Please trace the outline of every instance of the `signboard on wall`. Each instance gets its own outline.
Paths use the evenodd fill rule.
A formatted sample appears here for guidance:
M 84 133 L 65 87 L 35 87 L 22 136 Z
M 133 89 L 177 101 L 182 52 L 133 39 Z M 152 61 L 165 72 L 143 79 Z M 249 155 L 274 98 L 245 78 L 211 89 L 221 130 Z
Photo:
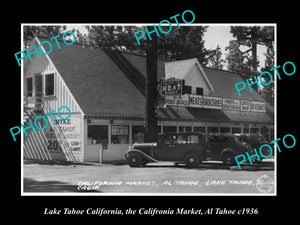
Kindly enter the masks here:
M 203 107 L 202 103 L 203 99 L 203 96 L 201 95 L 196 95 L 190 94 L 189 97 L 189 107 L 201 108 Z
M 265 103 L 263 102 L 255 102 L 251 101 L 251 111 L 254 112 L 266 112 L 265 105 Z
M 239 111 L 240 109 L 240 100 L 236 99 L 227 98 L 223 98 L 223 110 L 230 110 Z
M 48 141 L 47 148 L 50 151 L 60 151 L 62 150 L 60 144 L 59 138 L 57 138 L 57 134 L 56 130 L 60 130 L 61 134 L 64 138 L 68 145 L 70 150 L 76 152 L 81 150 L 82 143 L 81 142 L 81 133 L 82 127 L 81 120 L 81 116 L 72 115 L 69 119 L 65 120 L 60 119 L 57 115 L 56 118 L 56 125 L 55 123 L 56 128 L 52 128 L 49 124 L 45 130 L 45 135 Z
M 113 125 L 112 127 L 111 125 L 111 130 L 112 128 L 111 133 L 113 135 L 128 135 L 128 126 L 126 125 Z
M 181 95 L 183 94 L 183 90 L 184 82 L 185 81 L 181 80 L 175 79 L 177 80 L 169 80 L 161 81 L 162 89 L 162 96 L 175 95 Z
M 222 109 L 222 98 L 218 97 L 207 96 L 203 96 L 203 102 L 202 100 L 203 108 L 219 109 Z
M 241 100 L 240 103 L 241 107 L 241 111 L 250 111 L 250 101 L 245 100 Z
M 175 95 L 165 96 L 165 104 L 168 105 L 179 106 L 184 107 L 188 107 L 189 105 L 189 95 L 187 94 L 183 95 Z

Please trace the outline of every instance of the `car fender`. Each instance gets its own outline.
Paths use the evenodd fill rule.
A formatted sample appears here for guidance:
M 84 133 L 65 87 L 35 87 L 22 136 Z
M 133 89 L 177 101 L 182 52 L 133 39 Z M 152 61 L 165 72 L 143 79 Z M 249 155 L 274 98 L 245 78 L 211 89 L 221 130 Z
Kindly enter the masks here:
M 136 153 L 142 156 L 143 159 L 145 159 L 149 162 L 158 162 L 157 160 L 146 154 L 145 153 L 138 149 L 131 149 L 127 151 L 126 154 L 128 154 L 127 158 L 128 157 L 131 155 L 129 154 Z
M 236 155 L 233 149 L 229 148 L 226 148 L 222 150 L 219 155 L 219 160 L 222 160 L 223 155 L 226 153 L 230 153 L 234 155 L 235 156 Z

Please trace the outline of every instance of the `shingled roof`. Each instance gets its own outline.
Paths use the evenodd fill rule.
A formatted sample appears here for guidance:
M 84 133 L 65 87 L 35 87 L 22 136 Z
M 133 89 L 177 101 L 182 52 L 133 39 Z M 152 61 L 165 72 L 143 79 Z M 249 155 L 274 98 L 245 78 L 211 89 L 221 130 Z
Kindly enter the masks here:
M 52 45 L 53 51 L 48 55 L 67 85 L 83 111 L 87 115 L 101 115 L 124 116 L 145 118 L 145 100 L 144 95 L 146 72 L 146 57 L 144 56 L 125 52 L 106 50 L 99 48 L 93 49 L 88 47 L 84 47 L 75 43 L 58 49 L 56 45 Z M 234 87 L 234 83 L 244 81 L 239 75 L 228 71 L 212 69 L 206 67 L 202 67 L 204 71 L 214 88 L 213 96 L 217 96 L 240 99 Z M 172 107 L 167 107 L 159 110 L 158 115 L 161 119 L 178 119 L 178 115 L 183 120 L 199 120 L 211 119 L 211 110 L 198 109 L 193 109 L 193 112 L 180 109 L 177 114 Z M 255 91 L 251 92 L 246 89 L 242 91 L 243 99 L 261 101 L 266 101 Z M 161 80 L 165 75 L 164 63 L 167 60 L 158 59 L 157 68 L 158 80 Z M 230 121 L 230 119 L 224 112 L 219 112 L 220 119 L 225 122 Z M 266 102 L 267 110 L 272 112 L 273 108 Z M 42 38 L 38 38 L 41 42 L 48 39 Z

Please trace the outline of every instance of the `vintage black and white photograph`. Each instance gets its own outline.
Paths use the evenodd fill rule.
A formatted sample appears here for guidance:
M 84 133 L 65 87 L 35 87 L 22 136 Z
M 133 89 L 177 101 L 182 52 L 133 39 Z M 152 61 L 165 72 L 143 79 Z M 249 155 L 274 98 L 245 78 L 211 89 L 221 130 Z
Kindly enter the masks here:
M 22 117 L 21 126 L 12 127 L 10 131 L 12 140 L 21 139 L 21 160 L 22 164 L 21 189 L 22 195 L 226 195 L 273 196 L 277 194 L 276 163 L 277 152 L 276 141 L 276 94 L 277 70 L 282 76 L 292 73 L 294 64 L 285 61 L 276 69 L 276 24 L 203 24 L 193 23 L 193 14 L 187 10 L 184 17 L 178 17 L 178 22 L 164 20 L 160 23 L 132 24 L 37 24 L 21 23 L 22 50 L 15 54 L 16 66 L 20 66 L 22 75 Z M 292 136 L 284 136 L 284 146 L 292 146 Z

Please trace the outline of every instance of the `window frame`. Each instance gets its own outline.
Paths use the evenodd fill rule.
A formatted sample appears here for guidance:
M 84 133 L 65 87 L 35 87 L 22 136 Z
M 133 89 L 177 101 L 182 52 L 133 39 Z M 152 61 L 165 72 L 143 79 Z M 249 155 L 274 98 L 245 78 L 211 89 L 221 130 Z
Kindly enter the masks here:
M 50 73 L 44 74 L 44 96 L 46 97 L 50 97 L 55 96 L 56 91 L 55 86 L 56 86 L 55 83 L 55 79 L 56 77 L 54 72 Z M 47 77 L 51 75 L 53 75 L 53 94 L 47 94 L 48 89 L 47 84 L 49 81 L 47 81 Z

